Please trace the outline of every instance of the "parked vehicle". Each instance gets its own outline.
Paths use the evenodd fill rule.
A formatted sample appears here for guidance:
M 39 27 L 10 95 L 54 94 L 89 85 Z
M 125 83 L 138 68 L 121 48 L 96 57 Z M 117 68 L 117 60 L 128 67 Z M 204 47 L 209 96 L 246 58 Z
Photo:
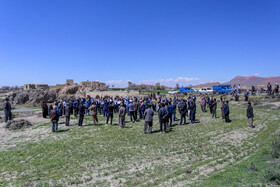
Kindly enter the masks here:
M 167 93 L 169 94 L 176 94 L 180 92 L 177 90 L 172 90 Z
M 193 90 L 192 87 L 182 87 L 184 88 L 179 88 L 179 92 L 182 93 L 187 93 L 185 94 L 190 93 L 191 93 L 195 92 L 194 88 Z
M 202 93 L 212 94 L 213 93 L 213 89 L 209 87 L 205 88 L 202 88 L 197 92 Z
M 218 86 L 213 86 L 213 92 L 216 93 L 227 93 L 232 92 L 235 90 L 230 86 L 232 85 L 220 85 Z

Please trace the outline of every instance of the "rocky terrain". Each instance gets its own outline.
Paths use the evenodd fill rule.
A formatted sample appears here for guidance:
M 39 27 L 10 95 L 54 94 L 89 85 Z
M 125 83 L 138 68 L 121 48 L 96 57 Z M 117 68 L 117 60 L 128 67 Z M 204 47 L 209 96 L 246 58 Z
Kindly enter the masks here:
M 253 86 L 262 85 L 266 86 L 268 83 L 269 81 L 273 86 L 276 83 L 280 84 L 280 76 L 276 77 L 265 77 L 251 76 L 247 77 L 241 76 L 237 76 L 225 84 L 230 84 L 232 85 L 237 84 L 235 85 L 241 84 L 241 86 L 250 86 L 255 85 Z
M 54 91 L 51 91 L 39 89 L 35 89 L 33 90 L 21 91 L 17 91 L 9 93 L 8 97 L 13 104 L 18 105 L 24 104 L 33 105 L 37 105 L 41 103 L 42 101 L 46 101 L 47 103 L 51 103 L 55 101 L 56 100 L 67 99 L 71 97 L 70 95 L 62 94 L 63 93 L 58 93 Z

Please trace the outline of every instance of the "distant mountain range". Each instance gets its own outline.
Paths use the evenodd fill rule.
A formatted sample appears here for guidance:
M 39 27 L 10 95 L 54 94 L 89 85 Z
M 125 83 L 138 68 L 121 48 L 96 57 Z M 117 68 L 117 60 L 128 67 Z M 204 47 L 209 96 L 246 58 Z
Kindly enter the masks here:
M 226 83 L 224 84 L 229 84 L 233 85 L 236 84 L 236 85 L 240 84 L 242 86 L 253 86 L 267 85 L 269 81 L 273 86 L 276 83 L 280 84 L 280 76 L 276 77 L 264 77 L 252 76 L 246 77 L 242 76 L 238 76 L 234 78 L 233 79 Z
M 200 88 L 211 87 L 215 85 L 226 84 L 236 85 L 240 84 L 242 86 L 249 87 L 253 86 L 257 86 L 262 87 L 267 85 L 269 81 L 273 86 L 276 83 L 280 84 L 280 76 L 276 77 L 265 77 L 251 76 L 247 77 L 243 76 L 237 76 L 228 82 L 224 83 L 214 82 L 207 83 L 196 85 L 195 86 L 191 85 L 190 85 L 186 87 Z M 139 85 L 135 85 L 125 88 L 128 89 L 156 89 L 156 86 L 154 85 L 148 85 L 143 84 Z M 161 84 L 161 89 L 168 90 L 172 88 L 162 85 Z
M 280 84 L 280 76 L 276 77 L 265 77 L 251 76 L 247 77 L 243 76 L 237 76 L 228 82 L 224 83 L 215 82 L 211 83 L 200 84 L 195 86 L 189 86 L 192 87 L 197 88 L 212 87 L 213 85 L 226 84 L 231 84 L 233 87 L 234 83 L 236 85 L 241 84 L 239 85 L 248 87 L 255 86 L 266 86 L 268 83 L 269 82 L 273 85 L 276 83 Z
M 194 86 L 190 85 L 189 87 L 197 88 L 201 88 L 212 87 L 212 86 L 222 84 L 218 82 L 212 82 L 210 83 L 201 84 Z

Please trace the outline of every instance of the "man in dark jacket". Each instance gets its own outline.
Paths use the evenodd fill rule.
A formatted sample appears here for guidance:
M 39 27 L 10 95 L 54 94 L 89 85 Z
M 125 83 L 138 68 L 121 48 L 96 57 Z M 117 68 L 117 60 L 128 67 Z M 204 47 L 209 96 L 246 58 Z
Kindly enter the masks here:
M 65 109 L 65 113 L 66 123 L 65 121 L 66 126 L 69 126 L 70 124 L 70 116 L 71 112 L 70 105 L 71 104 L 67 103 Z
M 141 107 L 141 113 L 143 119 L 144 117 L 144 113 L 146 109 L 146 105 L 144 101 L 141 103 L 140 109 Z
M 204 97 L 201 99 L 201 104 L 200 102 L 202 112 L 205 112 L 206 110 L 206 101 Z
M 196 104 L 193 98 L 191 98 L 190 105 L 191 112 L 190 113 L 190 119 L 192 124 L 196 123 L 195 122 L 195 118 L 196 108 Z
M 108 107 L 108 112 L 106 124 L 108 124 L 109 120 L 109 118 L 111 118 L 110 123 L 112 126 L 113 117 L 114 109 L 113 102 L 110 102 L 109 106 Z
M 57 132 L 58 128 L 59 114 L 57 112 L 57 106 L 54 106 L 50 113 L 50 117 L 52 124 L 52 132 Z
M 245 101 L 248 101 L 249 97 L 249 91 L 248 90 L 244 93 Z
M 247 116 L 250 129 L 251 128 L 255 127 L 253 125 L 253 118 L 254 116 L 253 109 L 250 102 L 248 102 L 247 107 L 248 105 L 247 112 Z
M 85 109 L 84 102 L 82 101 L 79 106 L 78 108 L 79 110 L 79 124 L 77 125 L 82 126 L 85 113 Z
M 152 105 L 148 105 L 148 108 L 145 110 L 144 115 L 145 124 L 144 125 L 144 133 L 146 134 L 148 127 L 149 125 L 149 131 L 150 135 L 152 133 L 153 119 L 154 112 L 152 108 Z
M 137 120 L 138 114 L 138 101 L 134 101 L 134 112 L 135 122 Z
M 62 116 L 64 113 L 64 109 L 63 102 L 61 99 L 58 105 L 59 111 L 59 116 Z
M 225 119 L 224 110 L 223 111 L 224 107 L 224 103 L 225 103 L 223 98 L 221 96 L 220 100 L 221 104 L 221 112 L 222 120 L 224 120 Z
M 213 96 L 209 101 L 209 106 L 210 112 L 212 115 L 212 104 L 214 100 L 213 101 Z
M 43 118 L 47 118 L 48 112 L 48 106 L 44 100 L 41 105 L 42 108 L 42 112 Z
M 184 123 L 182 124 L 186 124 L 186 120 L 187 106 L 185 100 L 184 100 L 180 102 L 178 107 L 180 115 L 180 124 L 181 126 L 184 119 Z
M 279 92 L 279 86 L 277 82 L 275 85 L 275 93 L 278 94 Z
M 4 103 L 3 106 L 5 117 L 5 123 L 9 122 L 8 121 L 8 120 L 12 120 L 11 105 L 9 102 L 9 98 L 6 98 Z
M 69 102 L 70 114 L 73 115 L 73 101 L 69 100 L 68 104 Z
M 228 101 L 225 101 L 224 108 L 223 107 L 225 118 L 225 122 L 228 123 L 232 121 L 229 119 L 230 110 L 229 112 L 229 110 Z
M 142 119 L 143 118 L 141 110 L 141 106 L 142 102 L 141 99 L 139 103 L 138 101 L 138 105 L 137 109 L 138 107 L 139 119 Z
M 173 126 L 172 125 L 172 120 L 173 122 L 172 117 L 172 116 L 174 112 L 174 109 L 172 103 L 171 105 L 171 101 L 169 101 L 168 104 L 168 120 L 167 120 L 169 123 L 169 127 Z
M 267 91 L 269 95 L 272 94 L 272 84 L 271 86 L 270 81 L 267 86 Z
M 215 97 L 212 103 L 212 118 L 214 118 L 215 117 L 216 119 L 216 114 L 217 104 L 216 99 Z
M 78 113 L 78 109 L 79 105 L 78 99 L 76 99 L 73 104 L 73 108 L 75 117 L 77 117 Z
M 167 127 L 167 122 L 168 112 L 165 107 L 165 104 L 163 103 L 158 107 L 160 107 L 159 112 L 159 117 L 160 129 L 161 133 L 166 133 Z
M 172 121 L 175 122 L 176 120 L 176 110 L 177 108 L 176 101 L 174 101 L 172 102 L 173 106 L 173 110 L 172 117 Z

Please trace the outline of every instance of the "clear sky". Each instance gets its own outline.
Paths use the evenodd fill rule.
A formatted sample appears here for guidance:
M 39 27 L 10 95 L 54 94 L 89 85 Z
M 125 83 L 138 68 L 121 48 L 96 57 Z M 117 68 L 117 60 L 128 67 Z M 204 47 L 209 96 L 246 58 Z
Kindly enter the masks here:
M 22 85 L 26 83 L 46 83 L 50 84 L 63 83 L 67 78 L 71 78 L 78 82 L 85 80 L 97 80 L 118 86 L 127 86 L 127 80 L 137 83 L 151 83 L 160 82 L 168 85 L 177 83 L 184 84 L 196 84 L 209 81 L 227 81 L 238 75 L 249 76 L 254 75 L 267 76 L 279 76 L 280 60 L 280 0 L 135 0 L 0 0 L 0 63 L 1 67 L 0 80 L 0 86 L 7 85 Z

